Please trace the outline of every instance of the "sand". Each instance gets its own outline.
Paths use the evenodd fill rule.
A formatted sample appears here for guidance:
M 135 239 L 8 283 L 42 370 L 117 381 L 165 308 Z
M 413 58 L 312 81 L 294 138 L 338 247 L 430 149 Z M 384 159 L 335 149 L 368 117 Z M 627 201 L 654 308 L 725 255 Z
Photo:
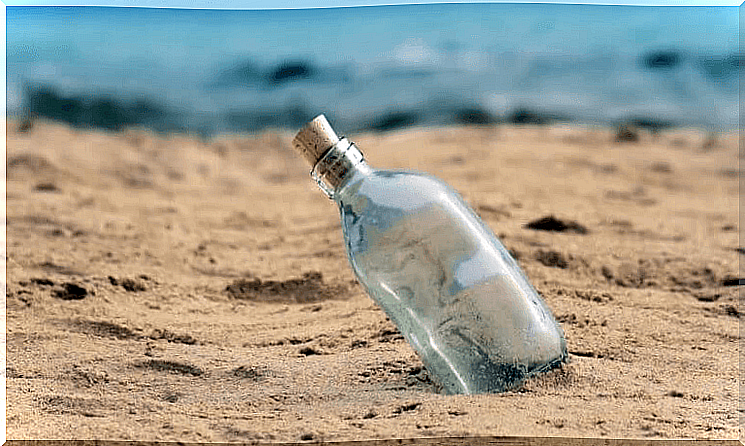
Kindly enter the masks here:
M 616 141 L 614 129 L 573 126 L 449 128 L 351 135 L 373 167 L 415 169 L 436 175 L 457 188 L 512 252 L 565 329 L 571 363 L 505 394 L 466 396 L 440 395 L 411 348 L 355 280 L 344 253 L 337 210 L 311 180 L 304 160 L 290 149 L 291 133 L 220 137 L 210 141 L 131 130 L 117 134 L 75 129 L 39 121 L 25 133 L 9 121 L 7 142 L 7 438 L 229 441 L 361 440 L 374 438 L 491 435 L 649 438 L 738 438 L 739 257 L 744 251 L 738 244 L 738 151 L 736 134 L 709 135 L 696 130 L 638 131 L 636 141 Z

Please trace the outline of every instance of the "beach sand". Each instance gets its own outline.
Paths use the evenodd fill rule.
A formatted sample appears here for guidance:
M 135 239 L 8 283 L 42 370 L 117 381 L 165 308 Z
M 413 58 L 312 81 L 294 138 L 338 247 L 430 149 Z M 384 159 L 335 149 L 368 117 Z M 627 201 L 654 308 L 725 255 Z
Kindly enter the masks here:
M 287 441 L 495 435 L 636 438 L 738 438 L 739 245 L 737 136 L 688 130 L 631 133 L 628 141 L 617 141 L 615 129 L 576 126 L 449 128 L 351 135 L 373 167 L 414 169 L 437 175 L 457 189 L 508 247 L 564 327 L 571 363 L 508 393 L 457 397 L 439 394 L 411 348 L 356 281 L 346 259 L 337 209 L 308 177 L 309 167 L 290 147 L 291 133 L 220 137 L 210 141 L 131 130 L 117 134 L 75 129 L 40 121 L 22 133 L 14 121 L 7 124 L 7 438 L 216 441 Z M 525 226 L 550 215 L 559 220 L 546 229 L 531 229 Z

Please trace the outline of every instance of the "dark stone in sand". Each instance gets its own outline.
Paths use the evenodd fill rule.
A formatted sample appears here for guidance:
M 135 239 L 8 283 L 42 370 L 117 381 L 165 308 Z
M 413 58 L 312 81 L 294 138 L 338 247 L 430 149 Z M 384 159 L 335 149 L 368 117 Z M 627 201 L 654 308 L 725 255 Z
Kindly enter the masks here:
M 654 172 L 661 173 L 672 173 L 673 170 L 671 165 L 667 162 L 655 162 L 650 166 L 650 170 Z
M 511 249 L 508 249 L 508 253 L 511 255 L 514 260 L 518 261 L 521 259 L 522 255 L 519 251 L 513 248 L 509 248 Z
M 351 347 L 352 349 L 357 348 L 367 347 L 368 346 L 368 342 L 365 340 L 356 340 L 351 343 Z
M 631 126 L 623 124 L 618 126 L 616 131 L 615 140 L 617 142 L 635 142 L 639 140 L 639 135 L 635 128 Z
M 556 218 L 552 215 L 536 220 L 532 221 L 523 226 L 528 229 L 537 230 L 556 232 L 571 232 L 579 234 L 586 234 L 589 232 L 586 227 L 574 221 L 563 221 Z
M 375 338 L 379 339 L 379 342 L 390 342 L 402 340 L 404 339 L 403 335 L 395 328 L 391 329 L 384 328 L 375 335 Z
M 26 117 L 22 121 L 17 128 L 18 133 L 28 133 L 33 129 L 34 125 L 34 119 L 30 117 Z
M 704 302 L 714 302 L 716 301 L 722 296 L 721 293 L 702 292 L 694 293 L 694 297 L 699 301 Z
M 139 335 L 128 328 L 111 322 L 103 321 L 94 321 L 82 320 L 74 322 L 74 326 L 80 331 L 90 335 L 102 337 L 110 337 L 121 340 L 140 339 Z
M 601 268 L 601 273 L 606 280 L 612 280 L 614 277 L 614 273 L 612 269 L 608 266 L 604 264 Z
M 39 155 L 29 154 L 24 154 L 26 153 L 8 157 L 6 163 L 9 177 L 14 170 L 26 170 L 33 173 L 50 172 L 56 171 L 56 167 L 44 157 Z
M 120 285 L 127 291 L 131 292 L 135 292 L 144 291 L 147 289 L 145 285 L 140 282 L 133 279 L 126 278 L 122 280 Z
M 201 376 L 204 372 L 203 370 L 195 366 L 184 363 L 173 361 L 152 359 L 148 361 L 136 364 L 136 367 L 141 368 L 147 368 L 152 370 L 161 371 L 174 372 L 186 375 Z
M 58 192 L 59 190 L 57 186 L 53 183 L 38 183 L 35 187 L 36 192 L 37 191 L 44 192 Z
M 540 250 L 536 252 L 535 257 L 539 262 L 545 266 L 558 268 L 565 269 L 568 267 L 568 263 L 565 257 L 560 253 L 556 251 L 550 250 L 548 251 Z
M 316 355 L 320 355 L 321 353 L 315 349 L 309 346 L 299 349 L 299 353 L 306 356 Z
M 232 370 L 233 375 L 239 378 L 252 380 L 257 381 L 263 378 L 267 375 L 267 371 L 256 367 L 240 366 Z
M 111 284 L 115 286 L 120 286 L 129 292 L 133 292 L 146 291 L 147 287 L 143 283 L 138 280 L 127 278 L 120 280 L 114 277 L 110 276 L 108 278 Z
M 721 312 L 729 316 L 737 317 L 739 318 L 742 313 L 734 306 L 732 305 L 726 305 L 722 307 L 721 308 Z
M 171 343 L 178 343 L 192 345 L 199 343 L 196 339 L 191 336 L 187 334 L 177 334 L 169 331 L 165 329 L 154 329 L 148 338 L 155 340 L 165 340 Z
M 721 284 L 723 286 L 738 286 L 745 285 L 745 279 L 741 278 L 733 277 L 729 276 L 722 279 Z
M 37 285 L 44 286 L 53 286 L 54 284 L 55 283 L 51 280 L 46 278 L 31 278 L 30 281 L 35 284 Z
M 325 285 L 321 272 L 307 272 L 300 278 L 279 281 L 255 279 L 251 280 L 245 279 L 238 279 L 227 286 L 225 290 L 232 298 L 250 300 L 295 303 L 306 303 L 329 299 L 341 298 L 347 295 L 348 288 L 343 285 Z
M 400 406 L 394 410 L 394 413 L 399 414 L 404 412 L 411 411 L 415 410 L 421 406 L 421 403 L 417 402 L 413 403 Z
M 63 288 L 55 291 L 55 297 L 65 300 L 79 300 L 83 299 L 88 295 L 88 291 L 84 288 L 74 283 L 67 283 L 63 284 Z

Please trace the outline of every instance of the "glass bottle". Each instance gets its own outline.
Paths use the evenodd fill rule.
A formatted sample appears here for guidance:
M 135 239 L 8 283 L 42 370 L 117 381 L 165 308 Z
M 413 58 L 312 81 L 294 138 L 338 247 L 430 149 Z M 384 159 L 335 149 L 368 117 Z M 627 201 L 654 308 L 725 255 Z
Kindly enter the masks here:
M 563 331 L 515 261 L 491 231 L 452 188 L 432 176 L 416 172 L 376 170 L 368 166 L 358 148 L 347 139 L 338 137 L 324 116 L 320 115 L 304 127 L 293 140 L 293 145 L 313 167 L 311 174 L 324 193 L 336 202 L 340 210 L 345 247 L 351 267 L 368 294 L 385 312 L 417 353 L 433 379 L 451 394 L 471 394 L 504 391 L 514 387 L 530 376 L 550 369 L 568 360 Z

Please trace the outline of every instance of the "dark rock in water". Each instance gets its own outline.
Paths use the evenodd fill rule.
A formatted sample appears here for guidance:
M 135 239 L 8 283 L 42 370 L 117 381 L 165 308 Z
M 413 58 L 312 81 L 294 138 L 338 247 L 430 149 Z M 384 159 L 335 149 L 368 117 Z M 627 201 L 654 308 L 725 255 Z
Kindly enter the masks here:
M 700 64 L 701 67 L 707 75 L 709 77 L 715 80 L 723 80 L 735 78 L 741 66 L 745 65 L 745 61 L 741 55 L 737 54 L 733 54 L 728 56 L 714 56 L 701 59 Z
M 33 86 L 26 89 L 25 105 L 28 115 L 34 118 L 45 118 L 66 123 L 76 127 L 91 127 L 117 131 L 132 125 L 142 125 L 152 128 L 157 131 L 182 130 L 168 111 L 148 99 L 139 99 L 133 103 L 126 103 L 113 97 L 99 96 L 84 93 L 77 95 L 64 96 L 60 94 L 52 86 Z
M 415 124 L 419 121 L 419 117 L 416 113 L 410 112 L 393 112 L 383 116 L 371 125 L 370 124 L 370 129 L 381 132 L 391 131 L 411 126 Z
M 263 80 L 263 74 L 259 68 L 251 61 L 242 61 L 236 63 L 222 71 L 217 77 L 210 87 L 215 88 L 230 87 L 244 85 L 251 85 L 259 83 Z
M 26 107 L 31 115 L 61 121 L 76 126 L 83 126 L 87 108 L 82 100 L 75 98 L 60 97 L 54 89 L 47 87 L 42 87 L 37 89 L 32 88 L 28 88 L 26 94 Z
M 226 115 L 225 119 L 230 129 L 238 131 L 246 131 L 250 132 L 260 130 L 269 127 L 278 127 L 282 126 L 282 117 L 281 113 L 263 112 L 238 111 L 229 113 Z
M 465 108 L 456 110 L 454 118 L 455 122 L 459 124 L 474 125 L 488 125 L 500 122 L 497 118 L 487 111 L 477 107 L 472 108 Z
M 128 110 L 133 122 L 138 123 L 145 123 L 155 121 L 162 118 L 167 112 L 149 99 L 138 99 Z
M 278 119 L 278 114 L 261 115 L 257 113 L 248 111 L 234 111 L 226 114 L 224 119 L 226 123 L 231 130 L 244 131 L 253 131 L 261 128 L 262 125 L 275 123 Z
M 260 119 L 256 114 L 248 111 L 233 111 L 225 114 L 225 122 L 231 130 L 247 131 L 256 130 L 259 126 L 258 122 Z
M 519 108 L 508 115 L 507 121 L 514 124 L 527 125 L 525 124 L 540 125 L 544 125 L 550 123 L 554 118 L 548 115 L 530 110 L 525 108 Z
M 127 116 L 127 110 L 121 105 L 111 99 L 96 99 L 91 103 L 90 110 L 91 120 L 90 124 L 94 127 L 109 130 L 120 130 L 125 126 L 132 123 L 129 116 Z
M 389 79 L 422 79 L 433 76 L 437 73 L 432 69 L 420 68 L 405 68 L 395 67 L 381 70 L 380 75 L 382 78 Z
M 661 130 L 668 128 L 674 127 L 674 124 L 672 122 L 648 117 L 635 117 L 628 120 L 627 123 L 639 128 L 643 128 L 655 133 L 659 132 Z
M 233 111 L 224 115 L 224 120 L 229 129 L 236 131 L 257 131 L 268 128 L 281 128 L 296 129 L 313 119 L 314 116 L 309 109 L 300 103 L 296 103 L 283 108 L 278 107 L 273 110 L 249 110 Z
M 680 52 L 673 50 L 666 51 L 658 51 L 650 52 L 642 56 L 641 65 L 645 68 L 652 70 L 668 70 L 673 69 L 680 65 L 683 60 L 683 56 Z
M 525 225 L 524 227 L 528 229 L 557 232 L 573 232 L 579 234 L 587 234 L 588 232 L 587 228 L 580 224 L 574 221 L 563 221 L 556 218 L 552 215 L 536 220 L 532 221 Z
M 309 63 L 302 61 L 287 61 L 276 67 L 268 76 L 268 80 L 273 83 L 281 83 L 293 80 L 310 78 L 314 76 L 316 70 Z
M 286 123 L 289 128 L 299 128 L 312 120 L 316 116 L 308 108 L 301 103 L 296 103 L 286 107 L 284 114 Z

